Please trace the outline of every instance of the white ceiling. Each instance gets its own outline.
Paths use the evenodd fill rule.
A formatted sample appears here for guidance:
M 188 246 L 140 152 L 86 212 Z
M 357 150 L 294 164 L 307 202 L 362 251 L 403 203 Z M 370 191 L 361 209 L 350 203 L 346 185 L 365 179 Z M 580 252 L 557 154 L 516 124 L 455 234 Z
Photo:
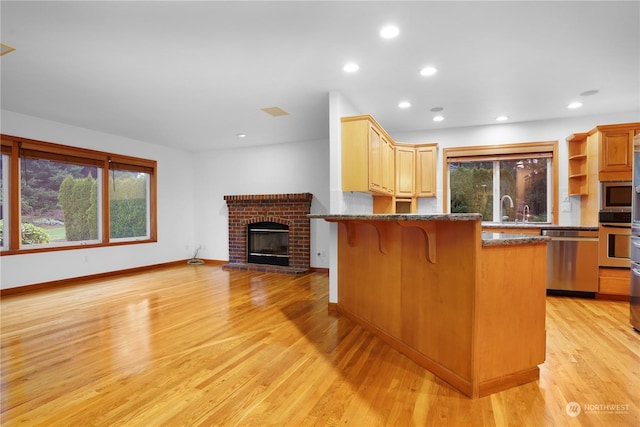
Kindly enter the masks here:
M 290 2 L 259 1 L 87 2 L 1 1 L 1 42 L 17 49 L 0 58 L 2 109 L 195 152 L 223 148 L 328 138 L 328 92 L 339 91 L 362 112 L 372 114 L 390 133 L 495 123 L 495 116 L 506 114 L 515 122 L 640 110 L 640 2 L 547 1 L 519 2 L 352 1 Z M 391 41 L 379 38 L 379 28 L 393 22 L 400 28 L 400 35 Z M 277 106 L 291 113 L 287 116 L 271 117 L 259 109 Z M 360 63 L 360 71 L 348 75 L 341 70 L 348 60 Z M 427 64 L 439 68 L 435 77 L 421 77 L 418 71 Z M 432 121 L 434 107 L 443 107 L 444 122 Z M 580 110 L 570 110 L 565 107 L 577 99 L 585 104 Z M 396 106 L 402 100 L 411 101 L 412 107 L 403 111 Z M 579 96 L 583 91 L 600 90 L 595 96 Z

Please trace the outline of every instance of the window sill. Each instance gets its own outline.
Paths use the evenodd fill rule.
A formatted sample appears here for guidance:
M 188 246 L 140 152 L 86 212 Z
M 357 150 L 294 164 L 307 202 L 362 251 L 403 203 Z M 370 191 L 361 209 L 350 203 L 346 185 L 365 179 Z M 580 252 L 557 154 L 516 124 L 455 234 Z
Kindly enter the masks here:
M 132 240 L 103 243 L 88 244 L 74 245 L 70 246 L 70 245 L 48 247 L 28 248 L 24 248 L 16 250 L 4 250 L 0 251 L 0 256 L 20 255 L 27 254 L 49 252 L 69 250 L 87 249 L 103 247 L 121 246 L 128 245 L 152 243 L 156 243 L 158 239 L 145 239 L 143 240 Z

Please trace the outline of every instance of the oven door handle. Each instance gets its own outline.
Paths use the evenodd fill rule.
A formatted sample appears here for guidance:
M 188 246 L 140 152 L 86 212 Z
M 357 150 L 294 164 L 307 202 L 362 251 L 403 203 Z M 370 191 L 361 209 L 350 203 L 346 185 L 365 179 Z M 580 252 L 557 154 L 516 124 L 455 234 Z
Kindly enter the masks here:
M 603 227 L 614 228 L 626 229 L 630 229 L 632 227 L 629 225 L 620 225 L 605 223 L 604 223 L 599 224 Z

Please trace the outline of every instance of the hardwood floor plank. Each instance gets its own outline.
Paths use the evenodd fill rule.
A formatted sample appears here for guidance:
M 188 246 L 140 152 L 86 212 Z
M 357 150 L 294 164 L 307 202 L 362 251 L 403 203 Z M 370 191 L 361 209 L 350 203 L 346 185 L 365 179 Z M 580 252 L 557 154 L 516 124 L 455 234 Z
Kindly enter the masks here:
M 467 398 L 348 319 L 328 310 L 328 276 L 318 273 L 299 276 L 224 270 L 217 266 L 194 266 L 184 265 L 95 280 L 55 289 L 7 296 L 0 301 L 1 371 L 0 423 L 4 426 L 322 426 L 345 425 L 364 426 L 640 426 L 640 335 L 629 326 L 627 302 L 556 297 L 547 297 L 547 358 L 540 368 L 540 380 L 475 400 Z M 574 417 L 567 414 L 567 403 L 578 402 L 581 413 Z

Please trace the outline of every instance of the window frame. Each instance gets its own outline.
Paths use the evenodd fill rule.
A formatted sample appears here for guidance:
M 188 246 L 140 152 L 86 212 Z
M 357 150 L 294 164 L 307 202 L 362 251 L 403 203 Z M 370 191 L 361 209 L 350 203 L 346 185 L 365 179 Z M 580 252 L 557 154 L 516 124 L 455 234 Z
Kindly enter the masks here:
M 8 185 L 11 167 L 11 155 L 9 149 L 5 150 L 3 146 L 0 152 L 2 167 L 1 173 L 2 185 L 0 189 L 2 193 L 2 198 L 3 202 L 0 208 L 2 211 L 1 219 L 3 223 L 3 236 L 2 241 L 0 244 L 0 252 L 7 250 L 9 246 L 6 232 L 4 231 L 9 228 L 11 223 L 9 214 L 10 206 L 10 189 Z
M 9 195 L 8 218 L 4 218 L 10 227 L 4 229 L 5 247 L 0 250 L 0 256 L 54 251 L 157 242 L 157 161 L 135 157 L 52 143 L 3 134 L 0 134 L 2 153 L 7 155 L 10 161 L 8 179 L 4 184 Z M 65 159 L 71 163 L 95 165 L 101 168 L 102 176 L 99 180 L 101 201 L 99 215 L 100 239 L 96 242 L 65 243 L 60 245 L 52 245 L 22 246 L 20 232 L 21 201 L 20 196 L 20 158 L 34 156 L 41 159 L 58 160 Z M 112 166 L 120 170 L 143 171 L 149 174 L 149 190 L 147 200 L 149 223 L 149 238 L 120 238 L 114 241 L 110 237 L 109 192 L 109 181 L 106 175 L 110 172 Z
M 513 143 L 498 145 L 490 145 L 443 148 L 443 212 L 450 212 L 449 175 L 449 163 L 457 161 L 492 160 L 506 160 L 510 156 L 526 157 L 528 155 L 535 156 L 551 153 L 551 179 L 549 183 L 551 195 L 547 198 L 551 200 L 548 215 L 551 224 L 558 224 L 558 219 L 557 210 L 559 205 L 558 202 L 558 141 L 544 141 L 540 142 L 529 142 Z
M 146 221 L 146 234 L 151 235 L 151 220 L 150 197 L 147 196 L 151 194 L 151 182 L 153 178 L 153 174 L 144 168 L 140 168 L 126 169 L 115 166 L 110 161 L 110 168 L 108 174 L 119 171 L 134 172 L 145 173 L 149 178 L 145 180 L 145 192 L 146 196 L 145 201 L 147 214 Z M 144 237 L 140 236 L 126 237 L 114 237 L 108 236 L 110 242 L 115 243 L 149 240 L 149 238 L 145 235 Z M 111 199 L 111 189 L 109 189 L 108 200 L 102 202 L 105 203 L 110 207 Z M 111 235 L 111 218 L 109 218 L 109 231 Z M 109 181 L 109 176 L 105 178 Z M 107 186 L 111 185 L 107 182 Z

